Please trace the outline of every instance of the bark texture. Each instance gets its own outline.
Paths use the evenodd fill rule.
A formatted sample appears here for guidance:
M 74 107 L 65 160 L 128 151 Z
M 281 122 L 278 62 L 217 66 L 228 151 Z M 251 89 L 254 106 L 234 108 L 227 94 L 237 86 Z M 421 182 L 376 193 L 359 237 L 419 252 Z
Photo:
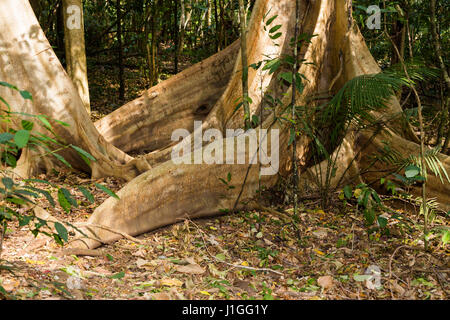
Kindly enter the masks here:
M 236 102 L 242 95 L 242 67 L 240 53 L 233 59 L 239 47 L 237 43 L 230 47 L 227 55 L 222 53 L 149 90 L 144 96 L 120 109 L 95 125 L 106 138 L 106 141 L 91 123 L 70 81 L 65 74 L 35 21 L 27 0 L 4 0 L 0 4 L 0 33 L 2 66 L 0 76 L 24 89 L 32 91 L 35 96 L 34 104 L 25 104 L 22 109 L 46 114 L 70 123 L 71 127 L 63 132 L 67 140 L 84 148 L 100 159 L 97 173 L 132 177 L 144 171 L 118 192 L 120 200 L 110 198 L 97 208 L 88 221 L 92 226 L 83 230 L 89 237 L 75 242 L 73 246 L 92 248 L 115 240 L 123 236 L 110 230 L 135 235 L 176 222 L 186 217 L 194 218 L 217 214 L 223 209 L 233 208 L 238 198 L 245 200 L 254 196 L 259 185 L 259 165 L 177 164 L 170 160 L 171 152 L 196 136 L 194 132 L 177 145 L 169 143 L 172 128 L 184 128 L 192 132 L 192 119 L 204 119 L 202 129 L 213 128 L 224 135 L 227 129 L 244 128 L 243 110 L 235 112 Z M 301 49 L 301 58 L 308 63 L 301 64 L 299 72 L 307 77 L 304 92 L 296 97 L 297 105 L 308 105 L 308 98 L 318 92 L 328 92 L 331 84 L 334 92 L 355 76 L 380 72 L 352 18 L 351 1 L 317 0 L 300 0 L 300 32 L 316 36 Z M 295 24 L 295 2 L 290 0 L 257 0 L 253 9 L 247 36 L 248 63 L 257 63 L 269 55 L 273 57 L 292 52 L 289 44 Z M 388 107 L 375 116 L 382 119 L 396 119 L 388 122 L 386 130 L 375 139 L 370 139 L 373 132 L 350 131 L 339 154 L 340 164 L 334 183 L 339 176 L 356 174 L 369 164 L 369 155 L 381 147 L 385 139 L 401 152 L 416 153 L 418 149 L 417 138 L 401 117 L 402 113 L 398 102 L 394 96 Z M 250 69 L 248 77 L 249 95 L 253 102 L 250 106 L 250 113 L 255 113 L 264 105 L 261 92 L 274 92 L 277 87 L 277 75 Z M 293 170 L 289 158 L 293 151 L 288 148 L 289 128 L 288 123 L 274 121 L 274 114 L 268 114 L 263 121 L 262 129 L 279 129 L 279 174 L 285 176 Z M 281 25 L 282 36 L 274 42 L 264 30 L 264 15 L 269 11 L 278 17 L 275 23 Z M 223 145 L 223 160 L 230 156 L 226 146 L 237 146 L 239 136 L 204 142 L 204 154 Z M 444 187 L 434 178 L 430 177 L 430 193 L 446 207 L 450 204 L 448 185 Z M 5 16 L 17 1 L 21 1 L 26 13 L 16 12 L 13 21 L 32 21 L 33 37 L 29 32 L 30 25 L 10 27 L 11 16 Z M 297 146 L 298 162 L 305 165 L 310 143 L 306 137 L 300 137 Z M 135 160 L 116 147 L 131 151 L 155 151 Z M 273 130 L 260 138 L 269 144 L 268 151 L 278 140 Z M 278 175 L 262 176 L 261 184 L 271 188 L 277 181 Z M 240 150 L 237 156 L 245 156 L 248 164 L 254 155 L 247 140 L 246 150 Z M 185 95 L 177 103 L 178 86 L 195 92 L 192 97 Z M 19 76 L 15 77 L 4 63 L 5 56 L 18 71 Z M 194 147 L 183 159 L 195 159 L 201 149 Z M 226 178 L 229 172 L 232 178 L 230 183 L 235 189 L 227 189 L 220 180 Z M 286 95 L 280 96 L 288 106 L 293 93 L 288 90 Z M 450 168 L 448 156 L 440 156 L 448 172 Z M 27 50 L 21 50 L 21 44 L 12 40 L 24 38 Z M 367 180 L 378 178 L 376 174 L 358 177 Z M 278 117 L 284 106 L 279 105 L 274 112 Z M 164 109 L 165 103 L 173 103 L 177 105 Z M 386 169 L 378 163 L 378 170 Z M 207 88 L 204 93 L 199 86 Z M 109 230 L 97 226 L 106 226 Z

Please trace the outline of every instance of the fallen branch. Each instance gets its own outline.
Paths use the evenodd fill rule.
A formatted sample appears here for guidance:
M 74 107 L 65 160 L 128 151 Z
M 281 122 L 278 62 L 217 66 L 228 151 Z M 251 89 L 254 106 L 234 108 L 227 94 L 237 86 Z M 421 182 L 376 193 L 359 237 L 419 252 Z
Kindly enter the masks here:
M 113 228 L 102 225 L 90 223 L 81 223 L 83 224 L 79 224 L 76 226 L 81 228 L 83 227 L 87 228 L 91 227 L 103 229 L 110 232 L 117 234 L 118 234 L 131 241 L 141 244 L 144 242 L 140 240 L 136 238 L 135 238 L 124 232 Z
M 203 242 L 205 246 L 206 251 L 211 258 L 216 261 L 225 264 L 234 268 L 238 268 L 243 269 L 255 271 L 271 272 L 282 276 L 284 274 L 283 273 L 267 268 L 258 268 L 234 264 L 223 261 L 217 258 L 210 253 L 208 249 L 208 246 L 205 239 L 203 235 L 204 231 L 200 229 L 200 227 L 191 220 L 187 219 L 184 220 L 187 221 L 193 224 L 197 229 L 200 233 Z
M 92 256 L 96 257 L 105 256 L 105 255 L 102 251 L 96 250 L 86 249 L 72 248 L 70 249 L 66 249 L 62 251 L 63 255 L 67 255 L 68 256 L 72 255 L 81 256 Z

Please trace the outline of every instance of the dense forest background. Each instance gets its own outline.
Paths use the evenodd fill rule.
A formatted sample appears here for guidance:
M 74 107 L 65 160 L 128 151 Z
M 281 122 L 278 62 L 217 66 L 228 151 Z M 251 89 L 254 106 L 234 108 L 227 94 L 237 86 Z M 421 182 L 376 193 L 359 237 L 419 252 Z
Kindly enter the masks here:
M 83 0 L 0 0 L 0 299 L 199 299 L 271 300 L 276 299 L 448 299 L 450 224 L 450 128 L 449 101 L 450 1 L 420 0 Z M 227 128 L 279 129 L 280 166 L 273 176 L 263 176 L 255 164 L 204 163 L 193 165 L 170 161 L 171 152 L 179 146 L 170 136 L 180 126 L 193 136 L 194 120 L 203 120 L 203 127 L 223 134 Z M 69 31 L 65 7 L 83 4 L 83 28 Z M 199 146 L 218 145 L 227 139 L 215 138 Z M 184 157 L 194 158 L 195 144 Z M 372 23 L 378 11 L 380 25 Z M 18 10 L 7 20 L 9 9 Z M 242 155 L 250 157 L 250 147 Z
M 99 1 L 83 1 L 84 8 L 86 53 L 88 61 L 88 72 L 94 117 L 109 113 L 123 104 L 139 96 L 144 90 L 225 48 L 240 37 L 238 0 L 175 0 Z M 384 37 L 383 30 L 370 29 L 365 26 L 368 17 L 367 8 L 371 5 L 379 5 L 389 34 L 410 65 L 415 66 L 419 92 L 424 100 L 424 114 L 426 118 L 429 143 L 435 145 L 442 140 L 445 152 L 449 145 L 448 105 L 446 87 L 437 56 L 430 21 L 430 1 L 381 1 L 353 0 L 354 17 L 360 28 L 372 54 L 382 69 L 395 68 L 400 69 L 399 60 L 389 40 Z M 64 39 L 64 30 L 61 0 L 32 0 L 31 3 L 45 33 L 63 64 L 65 60 Z M 436 8 L 437 30 L 443 53 L 450 51 L 449 31 L 450 5 L 445 1 L 437 1 Z M 405 88 L 402 92 L 402 107 L 414 113 L 417 107 L 413 94 Z M 244 1 L 249 15 L 255 1 Z M 444 64 L 448 66 L 448 54 L 443 54 Z

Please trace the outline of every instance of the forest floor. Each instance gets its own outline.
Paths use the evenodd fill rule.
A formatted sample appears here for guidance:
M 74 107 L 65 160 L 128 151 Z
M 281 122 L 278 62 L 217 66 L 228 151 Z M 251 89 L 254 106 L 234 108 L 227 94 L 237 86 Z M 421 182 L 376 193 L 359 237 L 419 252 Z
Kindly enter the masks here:
M 0 285 L 7 291 L 2 295 L 13 299 L 265 299 L 448 299 L 449 286 L 449 246 L 442 243 L 440 234 L 435 234 L 430 240 L 430 251 L 424 253 L 421 228 L 423 217 L 419 216 L 417 207 L 402 202 L 386 200 L 386 205 L 411 223 L 408 227 L 391 218 L 387 226 L 389 235 L 380 230 L 368 236 L 363 213 L 358 211 L 357 206 L 346 202 L 336 193 L 329 209 L 320 208 L 320 200 L 302 200 L 299 214 L 300 220 L 295 226 L 291 207 L 275 203 L 257 211 L 245 211 L 213 218 L 190 221 L 184 220 L 175 225 L 163 228 L 138 236 L 138 242 L 124 239 L 98 249 L 95 256 L 71 255 L 49 238 L 40 234 L 35 238 L 26 227 L 20 227 L 18 223 L 9 225 L 5 238 L 0 266 Z M 116 192 L 123 186 L 122 182 L 111 179 L 93 181 L 79 173 L 58 172 L 44 178 L 55 184 L 66 187 L 76 198 L 81 205 L 68 214 L 59 207 L 53 208 L 44 202 L 38 203 L 57 219 L 74 224 L 86 221 L 96 207 L 106 199 L 108 195 L 95 191 L 94 182 L 101 182 Z M 117 69 L 106 67 L 95 67 L 90 70 L 90 85 L 93 98 L 93 120 L 97 120 L 122 104 L 117 99 Z M 127 69 L 127 102 L 139 96 L 146 85 L 137 70 Z M 431 227 L 449 226 L 448 214 L 438 211 Z M 75 185 L 84 185 L 96 196 L 96 204 L 87 202 Z M 284 198 L 282 194 L 267 197 Z
M 323 211 L 318 200 L 303 201 L 300 211 L 300 222 L 297 229 L 292 222 L 292 209 L 285 206 L 268 208 L 260 211 L 247 211 L 206 219 L 192 221 L 188 220 L 139 236 L 137 242 L 126 239 L 104 246 L 97 251 L 98 256 L 71 255 L 48 237 L 40 234 L 36 239 L 27 228 L 11 224 L 6 236 L 2 256 L 1 284 L 7 292 L 9 298 L 26 299 L 318 299 L 448 299 L 449 250 L 437 236 L 430 240 L 431 250 L 424 253 L 419 228 L 405 229 L 395 220 L 389 220 L 390 236 L 377 232 L 369 237 L 362 213 L 356 211 L 356 207 L 344 203 L 337 197 L 331 209 Z M 50 182 L 69 188 L 74 184 L 85 184 L 97 198 L 97 205 L 86 203 L 78 189 L 70 189 L 82 206 L 68 214 L 60 208 L 45 208 L 57 219 L 72 223 L 84 222 L 106 195 L 95 193 L 95 187 L 79 175 L 59 173 Z M 419 216 L 407 206 L 391 203 L 397 213 L 419 224 Z M 99 180 L 116 192 L 122 185 L 113 179 Z M 433 225 L 445 225 L 449 219 L 443 214 L 437 214 Z

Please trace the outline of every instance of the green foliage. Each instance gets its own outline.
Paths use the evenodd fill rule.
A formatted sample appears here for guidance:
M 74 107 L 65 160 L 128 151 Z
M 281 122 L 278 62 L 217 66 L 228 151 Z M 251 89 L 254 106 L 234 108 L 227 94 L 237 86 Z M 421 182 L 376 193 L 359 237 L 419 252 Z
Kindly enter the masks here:
M 68 240 L 68 231 L 63 224 L 56 222 L 49 222 L 35 216 L 31 209 L 36 205 L 36 199 L 43 198 L 53 207 L 57 206 L 53 193 L 57 193 L 57 202 L 68 214 L 73 207 L 77 208 L 79 204 L 70 191 L 63 187 L 59 187 L 46 180 L 38 179 L 24 179 L 16 175 L 13 171 L 21 154 L 26 150 L 35 151 L 38 156 L 53 156 L 60 161 L 70 167 L 66 160 L 56 152 L 69 148 L 74 149 L 86 162 L 95 161 L 94 157 L 81 148 L 71 145 L 66 145 L 55 133 L 50 121 L 54 121 L 59 125 L 68 125 L 63 122 L 50 119 L 46 116 L 12 112 L 10 106 L 1 96 L 0 100 L 8 109 L 0 108 L 0 124 L 5 132 L 0 132 L 0 158 L 1 166 L 0 171 L 1 175 L 0 194 L 0 224 L 5 231 L 8 222 L 16 218 L 20 226 L 30 226 L 30 231 L 36 236 L 41 233 L 53 238 L 61 245 Z M 20 90 L 16 87 L 5 82 L 0 82 L 0 85 L 19 92 L 24 99 L 32 100 L 32 96 L 29 92 Z M 83 186 L 78 187 L 89 202 L 93 203 L 95 199 L 91 192 Z M 111 196 L 118 198 L 116 194 L 103 185 L 96 184 L 97 188 Z M 47 227 L 52 223 L 57 233 L 43 231 L 42 227 Z M 24 206 L 28 208 L 25 212 L 19 209 Z M 47 131 L 48 135 L 40 132 Z M 44 150 L 44 155 L 39 150 Z

